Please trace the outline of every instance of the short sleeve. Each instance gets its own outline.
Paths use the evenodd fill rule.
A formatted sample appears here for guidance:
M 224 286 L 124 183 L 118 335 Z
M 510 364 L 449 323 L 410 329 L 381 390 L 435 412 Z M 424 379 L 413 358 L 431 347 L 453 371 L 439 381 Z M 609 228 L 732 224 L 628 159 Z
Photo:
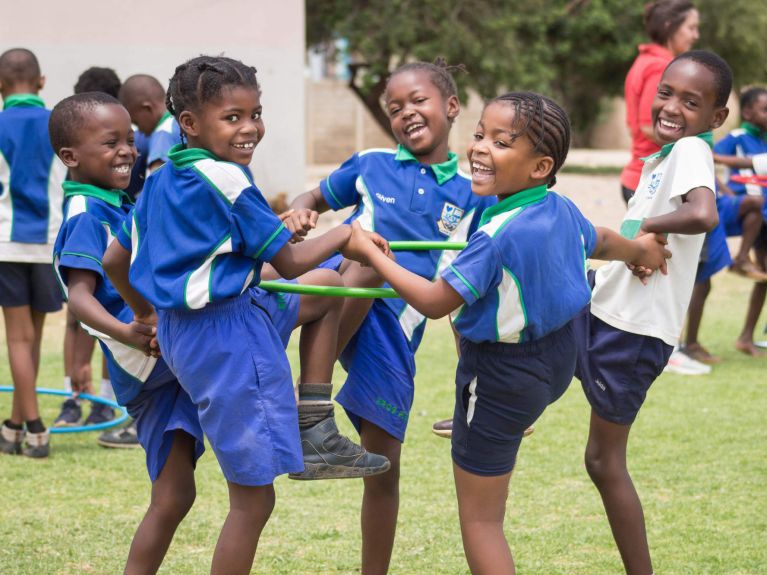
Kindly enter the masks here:
M 737 154 L 737 139 L 734 135 L 730 133 L 722 139 L 715 144 L 713 149 L 714 153 L 721 155 L 728 156 L 733 156 Z
M 133 222 L 135 207 L 130 210 L 118 227 L 116 238 L 119 244 L 127 251 L 132 251 L 132 240 L 131 238 L 132 234 Z
M 63 240 L 58 251 L 58 268 L 82 269 L 91 271 L 103 278 L 104 274 L 102 266 L 103 255 L 107 248 L 109 237 L 107 228 L 94 216 L 86 212 L 77 215 L 66 221 L 62 226 Z M 62 273 L 62 277 L 66 277 L 66 273 Z
M 339 210 L 349 206 L 356 205 L 359 198 L 356 187 L 356 183 L 360 173 L 360 166 L 359 155 L 355 153 L 324 180 L 320 184 L 320 189 L 326 202 L 334 210 Z
M 566 201 L 572 215 L 575 220 L 577 227 L 580 231 L 583 243 L 585 253 L 587 258 L 591 257 L 596 247 L 597 239 L 597 235 L 596 230 L 592 223 L 587 219 L 573 202 L 567 198 L 561 197 Z
M 672 177 L 669 196 L 671 198 L 682 196 L 694 189 L 700 187 L 709 188 L 714 195 L 716 189 L 713 156 L 708 144 L 698 137 L 687 137 L 679 140 L 673 148 L 669 159 L 674 161 L 667 169 Z
M 149 139 L 146 164 L 149 168 L 155 161 L 160 161 L 164 163 L 168 162 L 168 151 L 179 142 L 179 137 L 175 130 L 170 132 L 162 130 L 154 132 Z
M 760 153 L 752 156 L 752 161 L 754 170 L 756 174 L 762 176 L 767 174 L 767 153 Z
M 260 192 L 254 185 L 242 191 L 232 206 L 231 211 L 231 236 L 233 252 L 240 253 L 249 257 L 263 261 L 270 261 L 275 254 L 288 243 L 292 235 L 277 216 L 273 212 Z
M 652 126 L 652 103 L 654 99 L 665 67 L 665 62 L 664 65 L 656 64 L 649 65 L 646 71 L 646 75 L 639 96 L 637 112 L 638 126 Z
M 467 237 L 471 237 L 476 232 L 479 227 L 479 223 L 485 210 L 493 205 L 497 204 L 497 196 L 485 196 L 481 198 L 474 212 L 472 221 L 470 225 Z
M 491 290 L 499 285 L 501 281 L 502 260 L 497 248 L 490 237 L 483 232 L 478 232 L 471 236 L 467 246 L 447 269 L 442 272 L 442 278 L 450 284 L 459 294 L 463 298 L 467 305 L 471 305 L 483 297 Z

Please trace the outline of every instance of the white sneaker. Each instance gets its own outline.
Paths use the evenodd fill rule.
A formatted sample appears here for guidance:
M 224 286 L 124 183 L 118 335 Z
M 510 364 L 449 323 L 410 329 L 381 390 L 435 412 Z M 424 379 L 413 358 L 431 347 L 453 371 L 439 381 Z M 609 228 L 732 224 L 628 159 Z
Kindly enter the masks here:
M 692 358 L 678 349 L 675 349 L 671 355 L 669 360 L 663 371 L 681 375 L 704 375 L 709 374 L 712 370 L 711 366 L 707 365 Z

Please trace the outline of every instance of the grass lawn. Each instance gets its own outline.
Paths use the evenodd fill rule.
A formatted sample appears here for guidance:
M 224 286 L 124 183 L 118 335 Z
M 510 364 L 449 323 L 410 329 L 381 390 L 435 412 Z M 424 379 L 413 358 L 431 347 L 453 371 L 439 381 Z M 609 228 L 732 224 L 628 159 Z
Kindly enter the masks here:
M 765 573 L 767 562 L 767 404 L 766 359 L 747 359 L 731 346 L 740 327 L 750 284 L 722 273 L 716 279 L 702 330 L 704 344 L 726 360 L 711 375 L 698 377 L 663 375 L 655 384 L 634 429 L 629 455 L 631 472 L 643 500 L 656 574 L 739 575 Z M 19 575 L 121 573 L 133 533 L 147 506 L 150 488 L 141 450 L 109 450 L 98 447 L 93 433 L 54 436 L 51 457 L 43 462 L 8 456 L 0 458 L 0 573 Z M 597 494 L 585 473 L 582 458 L 590 411 L 576 380 L 564 397 L 538 420 L 535 434 L 524 442 L 511 485 L 506 522 L 507 534 L 520 574 L 612 575 L 623 571 Z M 430 434 L 431 423 L 452 413 L 454 354 L 448 323 L 432 322 L 418 357 L 417 393 L 403 455 L 399 529 L 391 569 L 394 574 L 456 574 L 468 572 L 461 548 L 448 442 Z M 277 506 L 260 542 L 254 573 L 358 573 L 360 481 L 294 482 L 282 477 L 276 482 Z M 197 502 L 177 533 L 161 571 L 167 574 L 207 574 L 218 531 L 227 511 L 226 486 L 214 457 L 208 450 L 199 463 L 197 474 Z M 61 387 L 63 315 L 48 318 L 40 386 Z M 46 422 L 53 422 L 59 398 L 41 397 Z M 0 349 L 0 384 L 10 383 L 4 340 Z M 8 417 L 11 394 L 0 395 L 0 416 Z M 338 418 L 347 434 L 352 431 L 340 409 Z M 291 361 L 296 365 L 295 341 L 290 348 Z M 335 381 L 344 381 L 340 370 Z

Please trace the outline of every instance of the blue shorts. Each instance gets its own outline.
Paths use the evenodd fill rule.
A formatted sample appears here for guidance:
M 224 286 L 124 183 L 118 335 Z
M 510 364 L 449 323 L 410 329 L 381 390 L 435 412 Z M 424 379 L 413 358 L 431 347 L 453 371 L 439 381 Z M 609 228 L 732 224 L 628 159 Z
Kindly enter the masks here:
M 587 399 L 595 413 L 603 419 L 621 425 L 630 425 L 635 419 L 654 380 L 661 374 L 674 348 L 658 338 L 631 333 L 612 327 L 593 315 L 588 304 L 572 322 L 575 328 L 578 352 L 575 376 L 580 380 Z
M 238 297 L 211 303 L 201 310 L 159 310 L 158 337 L 164 357 L 197 408 L 199 420 L 227 480 L 240 485 L 269 485 L 278 475 L 304 470 L 296 406 L 289 363 L 280 338 L 267 311 L 270 294 L 258 288 L 251 288 Z
M 732 264 L 732 260 L 727 243 L 725 228 L 721 219 L 719 224 L 711 231 L 706 234 L 704 244 L 701 253 L 701 259 L 698 266 L 695 282 L 700 283 L 705 282 L 718 272 Z
M 291 335 L 295 328 L 298 319 L 300 304 L 300 296 L 296 294 L 277 292 L 267 292 L 266 296 L 259 298 L 259 302 L 270 317 L 275 328 L 283 344 L 283 348 L 287 348 Z M 283 283 L 298 284 L 297 280 L 287 280 L 281 279 L 276 281 Z
M 525 429 L 532 425 L 549 405 L 562 396 L 572 380 L 576 361 L 576 343 L 571 322 L 560 329 L 532 342 L 516 344 L 500 343 L 473 343 L 461 337 L 461 354 L 456 375 L 456 397 L 452 437 L 452 456 L 454 463 L 469 473 L 485 476 L 503 475 L 512 471 Z
M 734 196 L 718 196 L 716 200 L 717 208 L 720 219 L 720 223 L 728 237 L 742 235 L 742 222 L 739 213 L 740 208 L 745 195 L 738 195 Z
M 138 439 L 146 454 L 146 465 L 151 481 L 155 481 L 164 467 L 172 447 L 175 431 L 183 430 L 195 439 L 195 463 L 204 451 L 203 432 L 198 419 L 197 410 L 187 393 L 183 390 L 178 381 L 161 359 L 146 382 L 142 386 L 141 390 L 126 406 L 128 412 L 136 421 Z
M 359 432 L 361 419 L 371 422 L 403 443 L 414 396 L 415 360 L 415 351 L 403 333 L 397 317 L 382 300 L 376 300 L 359 329 L 342 353 L 340 360 L 348 375 L 346 382 L 335 398 L 344 408 L 353 425 Z

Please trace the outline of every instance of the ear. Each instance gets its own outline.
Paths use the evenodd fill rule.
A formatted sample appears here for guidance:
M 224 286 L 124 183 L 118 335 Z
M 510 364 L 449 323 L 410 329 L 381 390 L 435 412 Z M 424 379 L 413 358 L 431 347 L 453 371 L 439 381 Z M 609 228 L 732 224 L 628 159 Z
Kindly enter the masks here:
M 714 111 L 711 125 L 711 129 L 715 129 L 720 127 L 724 123 L 727 118 L 729 114 L 729 109 L 725 106 Z
M 177 120 L 183 133 L 196 138 L 199 134 L 196 116 L 190 110 L 184 110 L 179 116 Z
M 46 83 L 46 77 L 44 76 L 40 76 L 38 80 L 38 90 L 42 91 Z
M 447 100 L 447 115 L 448 119 L 452 122 L 456 119 L 460 112 L 460 103 L 456 95 L 452 95 Z
M 531 179 L 542 180 L 547 180 L 552 172 L 554 164 L 553 158 L 549 156 L 542 156 L 537 158 L 536 157 L 534 168 L 530 175 Z
M 58 151 L 58 155 L 64 165 L 68 168 L 77 168 L 79 165 L 79 160 L 76 151 L 72 148 L 67 147 L 63 147 Z

